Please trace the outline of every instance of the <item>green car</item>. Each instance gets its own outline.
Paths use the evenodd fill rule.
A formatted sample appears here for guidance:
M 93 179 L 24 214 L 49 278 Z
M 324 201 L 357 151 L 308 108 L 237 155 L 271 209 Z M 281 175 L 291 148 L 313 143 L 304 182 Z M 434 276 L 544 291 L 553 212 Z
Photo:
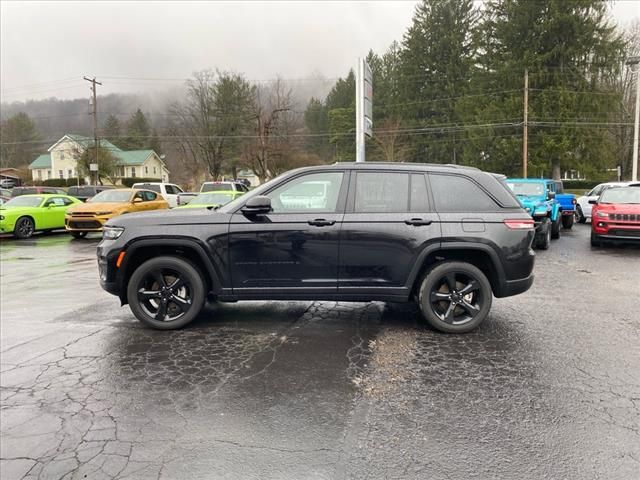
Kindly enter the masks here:
M 15 197 L 0 206 L 0 233 L 12 233 L 15 237 L 22 239 L 31 237 L 35 231 L 65 229 L 65 215 L 67 208 L 82 202 L 76 198 L 60 194 L 33 194 Z
M 240 196 L 245 192 L 237 191 L 217 191 L 215 192 L 210 192 L 202 193 L 193 198 L 188 204 L 176 208 L 195 208 L 218 207 L 230 202 Z

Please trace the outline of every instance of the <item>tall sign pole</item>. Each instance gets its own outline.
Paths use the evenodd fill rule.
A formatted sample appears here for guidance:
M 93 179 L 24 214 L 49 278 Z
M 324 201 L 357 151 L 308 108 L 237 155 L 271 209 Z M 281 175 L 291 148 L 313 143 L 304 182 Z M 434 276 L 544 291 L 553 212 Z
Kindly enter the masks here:
M 373 86 L 372 81 L 372 72 L 367 62 L 363 59 L 358 59 L 356 71 L 356 162 L 365 162 L 365 135 L 371 139 L 373 122 L 372 109 Z
M 523 174 L 523 178 L 527 178 L 528 174 L 528 69 L 525 69 L 524 78 L 524 97 L 523 102 L 524 106 L 523 123 L 523 155 L 522 164 Z
M 99 148 L 97 130 L 98 132 L 97 123 L 97 104 L 96 85 L 102 85 L 100 82 L 96 81 L 95 77 L 91 79 L 83 76 L 84 79 L 92 84 L 92 97 L 93 109 L 92 113 L 93 117 L 94 142 L 95 156 L 95 167 L 90 167 L 90 171 L 95 171 L 96 179 L 95 184 L 98 184 L 99 180 L 98 166 L 98 162 Z

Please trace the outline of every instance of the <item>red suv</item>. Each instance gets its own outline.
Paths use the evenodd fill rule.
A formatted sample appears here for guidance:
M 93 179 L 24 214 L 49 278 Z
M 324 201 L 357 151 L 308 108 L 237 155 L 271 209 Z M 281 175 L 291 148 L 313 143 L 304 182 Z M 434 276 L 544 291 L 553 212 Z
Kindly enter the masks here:
M 600 246 L 604 240 L 610 240 L 640 243 L 640 183 L 631 186 L 606 189 L 597 201 L 590 199 L 589 203 L 593 204 L 592 217 L 591 246 Z

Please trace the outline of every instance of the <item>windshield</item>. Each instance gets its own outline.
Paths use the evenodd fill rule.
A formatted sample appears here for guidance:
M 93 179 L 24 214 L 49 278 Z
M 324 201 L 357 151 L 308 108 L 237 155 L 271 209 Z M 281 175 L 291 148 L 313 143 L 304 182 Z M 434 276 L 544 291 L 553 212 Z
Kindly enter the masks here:
M 40 206 L 44 198 L 40 196 L 18 196 L 6 202 L 3 206 L 20 207 L 36 207 Z
M 604 204 L 640 204 L 640 187 L 621 187 L 619 188 L 608 188 L 600 197 L 599 203 Z
M 544 188 L 543 184 L 539 183 L 521 182 L 507 182 L 507 184 L 512 191 L 515 195 L 532 196 L 544 195 Z
M 91 199 L 92 203 L 98 203 L 102 202 L 111 203 L 115 203 L 128 202 L 131 196 L 131 191 L 123 190 L 107 190 L 109 191 L 104 191 L 96 195 Z
M 222 191 L 227 191 L 234 190 L 232 184 L 229 182 L 221 182 L 217 183 L 207 183 L 203 184 L 201 191 L 203 192 Z
M 207 193 L 196 196 L 187 204 L 192 205 L 223 205 L 233 200 L 233 194 L 219 193 Z

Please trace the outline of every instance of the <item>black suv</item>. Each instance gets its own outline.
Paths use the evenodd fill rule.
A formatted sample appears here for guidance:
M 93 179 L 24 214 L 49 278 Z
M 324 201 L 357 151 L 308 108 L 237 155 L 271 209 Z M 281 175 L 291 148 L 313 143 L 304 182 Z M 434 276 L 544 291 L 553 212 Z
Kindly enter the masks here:
M 241 300 L 302 300 L 418 302 L 425 320 L 439 331 L 464 333 L 475 328 L 488 316 L 493 296 L 504 297 L 525 292 L 533 282 L 534 253 L 531 249 L 534 232 L 533 222 L 499 176 L 467 167 L 406 163 L 366 163 L 338 164 L 297 169 L 268 182 L 218 209 L 211 208 L 149 212 L 116 217 L 108 222 L 97 251 L 102 288 L 129 304 L 134 315 L 146 325 L 160 329 L 175 329 L 190 323 L 202 309 L 206 299 L 230 302 Z

